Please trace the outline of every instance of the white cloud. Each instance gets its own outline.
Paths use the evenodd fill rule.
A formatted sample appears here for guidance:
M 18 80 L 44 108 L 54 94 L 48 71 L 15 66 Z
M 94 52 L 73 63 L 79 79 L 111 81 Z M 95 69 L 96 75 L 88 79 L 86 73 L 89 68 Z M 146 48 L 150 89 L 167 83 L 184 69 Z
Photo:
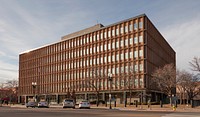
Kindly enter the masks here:
M 177 57 L 177 67 L 181 69 L 189 70 L 190 68 L 189 63 L 193 58 L 195 56 L 200 57 L 200 45 L 199 47 L 200 41 L 199 37 L 200 31 L 200 17 L 196 17 L 192 19 L 188 19 L 188 21 L 182 22 L 172 25 L 170 25 L 166 28 L 165 28 L 161 31 L 170 44 L 175 49 Z

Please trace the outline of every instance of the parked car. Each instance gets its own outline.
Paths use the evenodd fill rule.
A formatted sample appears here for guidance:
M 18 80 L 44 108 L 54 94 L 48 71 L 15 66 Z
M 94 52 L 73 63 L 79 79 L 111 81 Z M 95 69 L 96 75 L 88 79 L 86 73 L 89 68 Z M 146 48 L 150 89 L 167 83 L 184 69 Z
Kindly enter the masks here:
M 82 108 L 86 108 L 90 109 L 90 102 L 86 100 L 84 100 L 80 102 L 79 105 L 80 110 Z
M 63 102 L 63 108 L 75 108 L 75 103 L 74 99 L 64 99 Z
M 26 103 L 26 106 L 27 108 L 30 107 L 34 108 L 37 107 L 37 103 L 33 101 L 28 101 L 30 102 Z
M 40 107 L 44 107 L 49 108 L 49 106 L 48 102 L 44 101 L 40 101 L 38 104 L 38 109 Z

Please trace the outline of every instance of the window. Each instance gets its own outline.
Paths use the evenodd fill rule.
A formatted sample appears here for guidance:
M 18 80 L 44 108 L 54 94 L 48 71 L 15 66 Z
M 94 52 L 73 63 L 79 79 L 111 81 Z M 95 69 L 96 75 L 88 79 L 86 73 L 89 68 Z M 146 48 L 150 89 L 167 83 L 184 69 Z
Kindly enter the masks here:
M 107 34 L 108 33 L 104 32 L 104 38 L 107 38 Z
M 112 55 L 112 61 L 115 61 L 115 55 Z
M 128 26 L 125 26 L 125 31 L 127 34 L 128 30 Z
M 96 59 L 93 59 L 93 63 L 95 66 L 96 62 Z
M 108 62 L 107 61 L 107 57 L 105 55 L 104 59 L 104 63 Z
M 144 79 L 140 78 L 140 86 L 143 86 L 143 80 Z
M 126 39 L 125 42 L 125 46 L 128 46 L 128 39 Z
M 134 44 L 137 44 L 138 42 L 138 37 L 134 37 Z
M 142 57 L 143 55 L 143 50 L 139 50 L 139 57 Z
M 111 48 L 111 44 L 109 42 L 108 46 L 108 50 L 112 49 Z
M 96 49 L 97 48 L 93 47 L 93 52 L 96 53 Z
M 132 45 L 133 43 L 133 39 L 131 37 L 129 40 L 129 44 Z
M 82 40 L 80 40 L 80 45 L 82 45 Z
M 124 41 L 122 39 L 120 42 L 121 47 L 125 46 L 124 45 Z
M 134 23 L 134 30 L 137 30 L 138 28 L 137 23 Z
M 120 73 L 119 72 L 119 67 L 117 67 L 116 70 L 116 74 Z
M 117 27 L 116 31 L 116 35 L 119 35 L 119 29 Z
M 99 34 L 97 34 L 97 40 L 99 40 Z
M 122 52 L 121 56 L 121 60 L 125 59 L 124 58 L 124 54 Z
M 100 39 L 103 39 L 103 33 L 100 34 Z
M 100 63 L 103 64 L 103 57 L 100 58 Z
M 111 56 L 108 56 L 108 62 L 111 62 Z
M 143 71 L 143 64 L 140 64 L 140 71 Z
M 112 32 L 112 36 L 115 36 L 115 30 L 113 28 Z
M 133 67 L 135 67 L 135 72 L 138 72 L 138 65 L 137 64 Z
M 99 64 L 99 58 L 97 58 L 97 64 Z
M 111 37 L 111 31 L 109 29 L 108 33 L 108 37 Z
M 86 55 L 89 54 L 89 49 L 87 47 L 87 51 Z
M 112 68 L 112 73 L 115 74 L 115 68 Z
M 143 22 L 139 22 L 139 27 L 140 29 L 143 28 Z
M 133 58 L 133 52 L 130 52 L 129 58 Z
M 138 56 L 138 51 L 134 51 L 134 57 L 137 58 Z
M 131 23 L 129 26 L 129 31 L 133 31 L 133 27 Z
M 116 44 L 116 48 L 119 48 L 119 42 L 117 40 Z
M 139 36 L 139 42 L 142 43 L 143 41 L 143 36 L 141 36 L 143 35 Z
M 89 38 L 87 36 L 87 42 L 85 43 L 89 43 Z
M 94 34 L 93 39 L 95 42 L 96 40 L 96 36 Z
M 113 42 L 112 45 L 112 49 L 115 49 L 115 42 Z
M 128 52 L 126 52 L 125 55 L 125 59 L 128 59 Z
M 99 46 L 97 46 L 97 52 L 99 52 Z
M 120 31 L 121 34 L 124 33 L 123 26 L 122 28 L 121 26 Z
M 92 48 L 90 48 L 90 54 L 92 54 Z
M 101 51 L 103 51 L 103 45 L 101 45 Z
M 116 57 L 116 61 L 119 61 L 119 54 L 117 54 Z
M 136 78 L 134 82 L 135 84 L 134 83 L 135 87 L 138 87 L 138 79 Z
M 105 52 L 107 49 L 107 45 L 105 43 L 104 48 Z

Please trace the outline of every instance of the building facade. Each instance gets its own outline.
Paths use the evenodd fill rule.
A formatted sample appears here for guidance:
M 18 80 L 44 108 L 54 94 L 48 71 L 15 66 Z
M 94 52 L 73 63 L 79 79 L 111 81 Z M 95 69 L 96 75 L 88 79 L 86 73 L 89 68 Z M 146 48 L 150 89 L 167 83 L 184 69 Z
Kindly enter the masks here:
M 106 26 L 100 24 L 62 37 L 61 41 L 26 52 L 21 53 L 19 56 L 19 98 L 21 102 L 26 101 L 30 98 L 36 95 L 37 99 L 44 98 L 48 98 L 51 102 L 60 103 L 65 98 L 67 93 L 74 92 L 77 100 L 84 99 L 95 100 L 97 92 L 100 94 L 100 100 L 108 101 L 108 94 L 111 93 L 113 98 L 119 103 L 123 103 L 128 98 L 132 98 L 133 100 L 144 101 L 146 97 L 149 93 L 154 98 L 159 98 L 159 91 L 152 90 L 150 83 L 152 72 L 158 67 L 171 63 L 175 64 L 175 51 L 170 46 L 151 22 L 145 14 L 143 14 L 138 16 L 125 20 Z M 32 86 L 32 82 L 37 83 L 35 88 Z M 108 75 L 112 73 L 112 76 Z

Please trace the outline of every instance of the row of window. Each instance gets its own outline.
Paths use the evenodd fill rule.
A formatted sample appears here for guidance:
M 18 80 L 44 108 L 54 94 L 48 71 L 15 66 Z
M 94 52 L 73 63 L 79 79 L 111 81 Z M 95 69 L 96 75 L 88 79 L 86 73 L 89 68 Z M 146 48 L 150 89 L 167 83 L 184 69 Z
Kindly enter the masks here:
M 115 68 L 113 65 L 111 69 L 110 67 L 103 69 L 103 68 L 99 70 L 91 69 L 87 69 L 79 71 L 68 71 L 64 73 L 60 73 L 58 74 L 53 71 L 59 68 L 53 67 L 49 68 L 51 69 L 46 69 L 47 71 L 43 70 L 45 69 L 40 69 L 41 73 L 39 72 L 35 73 L 36 71 L 37 70 L 33 71 L 32 70 L 22 71 L 20 74 L 21 78 L 25 78 L 29 77 L 29 78 L 33 77 L 33 79 L 36 75 L 44 76 L 42 75 L 48 76 L 48 77 L 53 79 L 52 82 L 70 81 L 73 80 L 79 80 L 87 78 L 95 78 L 97 76 L 107 76 L 107 73 L 112 73 L 114 78 L 116 74 L 120 75 L 120 76 L 124 74 L 134 75 L 136 73 L 145 71 L 144 70 L 144 65 L 142 63 L 136 64 L 132 67 L 126 66 L 116 66 Z M 49 82 L 44 82 L 47 83 Z M 50 73 L 52 74 L 49 74 Z M 40 76 L 37 76 L 38 77 Z
M 73 88 L 76 92 L 79 91 L 90 91 L 95 90 L 94 87 L 96 87 L 100 89 L 110 89 L 110 85 L 111 87 L 109 80 L 105 79 L 107 80 L 91 81 L 89 82 L 85 80 L 81 81 L 71 82 L 53 83 L 55 84 L 42 85 L 38 86 L 39 88 L 38 87 L 39 92 L 37 93 L 52 92 L 67 92 L 67 91 L 69 87 L 71 91 Z M 112 84 L 112 90 L 126 89 L 133 88 L 138 88 L 143 86 L 143 78 L 135 78 L 131 80 L 126 79 L 122 79 L 116 78 L 117 79 L 113 79 Z M 26 92 L 32 93 L 32 91 L 33 91 L 31 86 L 27 87 L 29 88 L 23 88 L 21 91 L 25 93 Z M 90 86 L 92 85 L 93 87 Z M 30 82 L 29 83 L 30 85 Z
M 63 59 L 58 56 L 49 56 L 48 59 L 40 59 L 36 61 L 30 61 L 22 63 L 21 64 L 21 69 L 25 69 L 35 67 L 41 65 L 50 64 L 48 63 L 58 62 L 62 61 L 61 64 L 53 64 L 60 70 L 61 68 L 61 70 L 73 68 L 77 68 L 82 67 L 102 64 L 107 63 L 121 61 L 136 58 L 145 56 L 144 55 L 144 51 L 142 50 L 137 50 L 133 52 L 129 52 L 118 54 L 110 55 L 102 57 L 93 58 L 93 59 L 89 57 L 82 58 L 80 61 L 74 60 L 73 62 L 71 61 L 66 61 L 66 63 L 61 60 L 61 59 Z M 71 56 L 73 60 L 73 58 L 76 56 Z M 70 56 L 69 57 L 70 59 Z

